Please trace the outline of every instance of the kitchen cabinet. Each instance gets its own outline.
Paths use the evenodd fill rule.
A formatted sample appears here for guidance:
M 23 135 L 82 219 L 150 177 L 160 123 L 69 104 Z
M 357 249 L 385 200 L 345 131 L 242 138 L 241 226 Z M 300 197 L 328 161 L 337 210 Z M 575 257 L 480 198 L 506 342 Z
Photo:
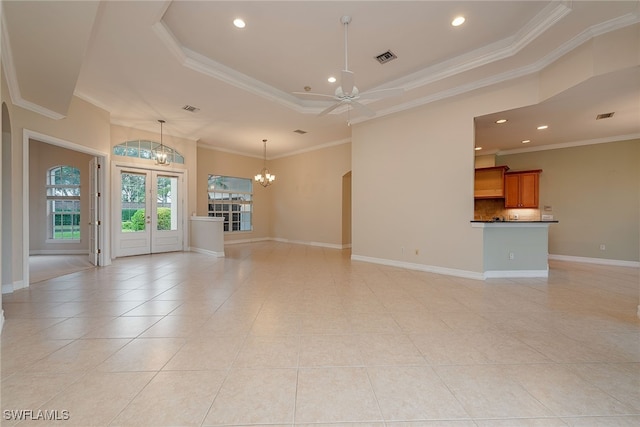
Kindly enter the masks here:
M 504 189 L 504 179 L 505 173 L 509 168 L 506 166 L 498 166 L 496 167 L 488 167 L 475 169 L 474 190 L 474 198 L 478 199 L 501 198 L 505 198 Z
M 525 171 L 509 172 L 504 174 L 505 200 L 505 208 L 538 208 L 539 202 L 539 175 L 543 170 L 529 170 Z

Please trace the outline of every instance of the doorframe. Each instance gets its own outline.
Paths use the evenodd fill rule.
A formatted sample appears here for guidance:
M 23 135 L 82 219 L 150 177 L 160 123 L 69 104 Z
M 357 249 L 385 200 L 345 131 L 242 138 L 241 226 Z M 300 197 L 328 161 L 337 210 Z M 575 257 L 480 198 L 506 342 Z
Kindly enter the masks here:
M 110 154 L 81 145 L 62 139 L 24 128 L 23 133 L 23 198 L 22 202 L 23 206 L 23 282 L 21 287 L 29 287 L 29 233 L 30 229 L 29 216 L 30 212 L 29 201 L 29 143 L 30 139 L 98 157 L 100 162 L 103 166 L 108 164 L 110 160 Z M 102 267 L 111 264 L 111 257 L 106 255 L 111 253 L 110 240 L 105 237 L 110 235 L 110 211 L 107 207 L 110 201 L 109 196 L 110 193 L 109 182 L 106 178 L 106 167 L 102 167 L 99 172 L 100 177 L 98 190 L 104 197 L 104 201 L 98 209 L 98 213 L 101 218 L 102 224 L 99 230 L 99 237 L 102 244 L 101 252 L 99 256 L 99 262 Z
M 155 165 L 150 165 L 124 161 L 113 161 L 110 168 L 111 176 L 111 187 L 117 190 L 119 182 L 119 177 L 118 168 L 124 168 L 138 170 L 174 173 L 183 175 L 182 202 L 182 224 L 183 230 L 182 247 L 181 251 L 186 251 L 189 246 L 189 216 L 187 212 L 188 204 L 188 170 L 186 169 L 164 166 L 160 168 Z M 111 212 L 113 220 L 113 226 L 111 229 L 111 237 L 113 244 L 111 247 L 111 259 L 118 258 L 116 253 L 117 247 L 116 242 L 118 238 L 116 234 L 120 231 L 116 225 L 116 219 L 120 213 L 116 211 L 118 205 L 115 198 L 120 196 L 118 192 L 114 190 L 111 201 Z

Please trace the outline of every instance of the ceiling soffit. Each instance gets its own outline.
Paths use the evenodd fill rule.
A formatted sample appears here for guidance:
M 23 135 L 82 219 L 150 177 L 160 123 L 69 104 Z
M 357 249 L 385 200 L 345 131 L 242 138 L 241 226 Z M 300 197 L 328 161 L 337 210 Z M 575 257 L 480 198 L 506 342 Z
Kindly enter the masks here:
M 11 99 L 14 104 L 26 109 L 56 120 L 64 118 L 70 105 L 85 53 L 90 41 L 94 25 L 100 9 L 100 2 L 4 2 L 2 18 L 2 61 Z
M 515 56 L 539 37 L 573 11 L 567 2 L 551 2 L 515 34 L 470 52 L 462 54 L 405 76 L 387 82 L 368 90 L 377 90 L 392 87 L 402 87 L 406 92 L 415 91 L 428 85 Z M 229 67 L 222 63 L 186 47 L 174 34 L 166 21 L 162 19 L 167 12 L 166 8 L 163 15 L 153 26 L 155 33 L 183 66 L 264 98 L 300 113 L 317 114 L 327 106 L 328 102 L 303 100 L 264 82 Z M 578 35 L 532 63 L 484 78 L 470 80 L 467 84 L 457 85 L 446 90 L 414 98 L 387 109 L 378 111 L 378 116 L 394 113 L 467 92 L 538 72 L 562 56 L 594 37 L 639 22 L 639 18 L 635 13 L 630 13 L 584 30 Z M 342 113 L 341 109 L 336 109 L 337 114 Z M 354 122 L 367 120 L 361 118 Z

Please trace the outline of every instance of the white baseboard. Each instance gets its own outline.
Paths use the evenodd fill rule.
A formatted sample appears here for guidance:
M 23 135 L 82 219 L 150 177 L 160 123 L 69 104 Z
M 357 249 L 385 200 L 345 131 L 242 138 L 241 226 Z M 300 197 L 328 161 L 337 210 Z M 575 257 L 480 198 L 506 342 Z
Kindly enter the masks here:
M 548 258 L 551 260 L 567 261 L 572 262 L 585 263 L 605 265 L 627 267 L 640 267 L 640 262 L 636 261 L 617 260 L 597 258 L 581 257 L 575 256 L 559 255 L 549 254 Z
M 28 255 L 88 255 L 88 250 L 68 249 L 45 249 L 43 250 L 30 250 Z
M 456 269 L 406 262 L 358 255 L 352 255 L 350 260 L 360 261 L 396 267 L 413 270 L 428 272 L 445 275 L 480 280 L 485 279 L 482 273 Z
M 226 245 L 248 243 L 262 242 L 267 241 L 274 241 L 284 243 L 323 247 L 334 249 L 346 249 L 351 248 L 351 244 L 344 244 L 346 245 L 318 242 L 308 241 L 292 240 L 281 238 L 266 237 L 264 238 L 240 239 L 234 240 L 228 240 L 223 243 Z
M 253 243 L 267 241 L 271 240 L 273 239 L 267 237 L 265 238 L 258 238 L 242 239 L 226 240 L 224 241 L 224 245 L 240 244 L 249 243 Z
M 11 293 L 17 290 L 27 287 L 24 282 L 23 280 L 20 280 L 15 282 L 2 285 L 1 290 L 2 294 L 6 294 Z
M 4 317 L 4 312 L 2 309 L 0 312 L 0 335 L 2 334 L 3 326 L 5 318 Z
M 511 270 L 489 271 L 484 271 L 484 278 L 488 279 L 495 278 L 547 278 L 549 274 L 548 268 L 547 270 Z
M 281 238 L 271 238 L 271 240 L 282 243 L 297 244 L 310 246 L 323 247 L 333 249 L 344 249 L 343 245 L 339 244 L 334 244 L 321 242 L 307 241 L 292 240 Z
M 225 253 L 223 252 L 213 251 L 205 249 L 192 247 L 187 248 L 189 251 L 208 255 L 212 255 L 216 257 L 225 257 Z

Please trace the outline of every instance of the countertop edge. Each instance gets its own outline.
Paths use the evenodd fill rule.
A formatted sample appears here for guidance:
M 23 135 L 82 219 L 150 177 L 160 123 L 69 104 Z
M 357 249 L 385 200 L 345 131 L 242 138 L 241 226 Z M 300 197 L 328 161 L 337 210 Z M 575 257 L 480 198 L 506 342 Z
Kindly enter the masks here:
M 523 220 L 513 221 L 488 221 L 472 220 L 470 222 L 472 227 L 477 228 L 482 228 L 489 227 L 487 228 L 502 227 L 510 227 L 514 228 L 519 227 L 548 227 L 549 225 L 559 223 L 559 220 L 545 221 L 527 221 Z

